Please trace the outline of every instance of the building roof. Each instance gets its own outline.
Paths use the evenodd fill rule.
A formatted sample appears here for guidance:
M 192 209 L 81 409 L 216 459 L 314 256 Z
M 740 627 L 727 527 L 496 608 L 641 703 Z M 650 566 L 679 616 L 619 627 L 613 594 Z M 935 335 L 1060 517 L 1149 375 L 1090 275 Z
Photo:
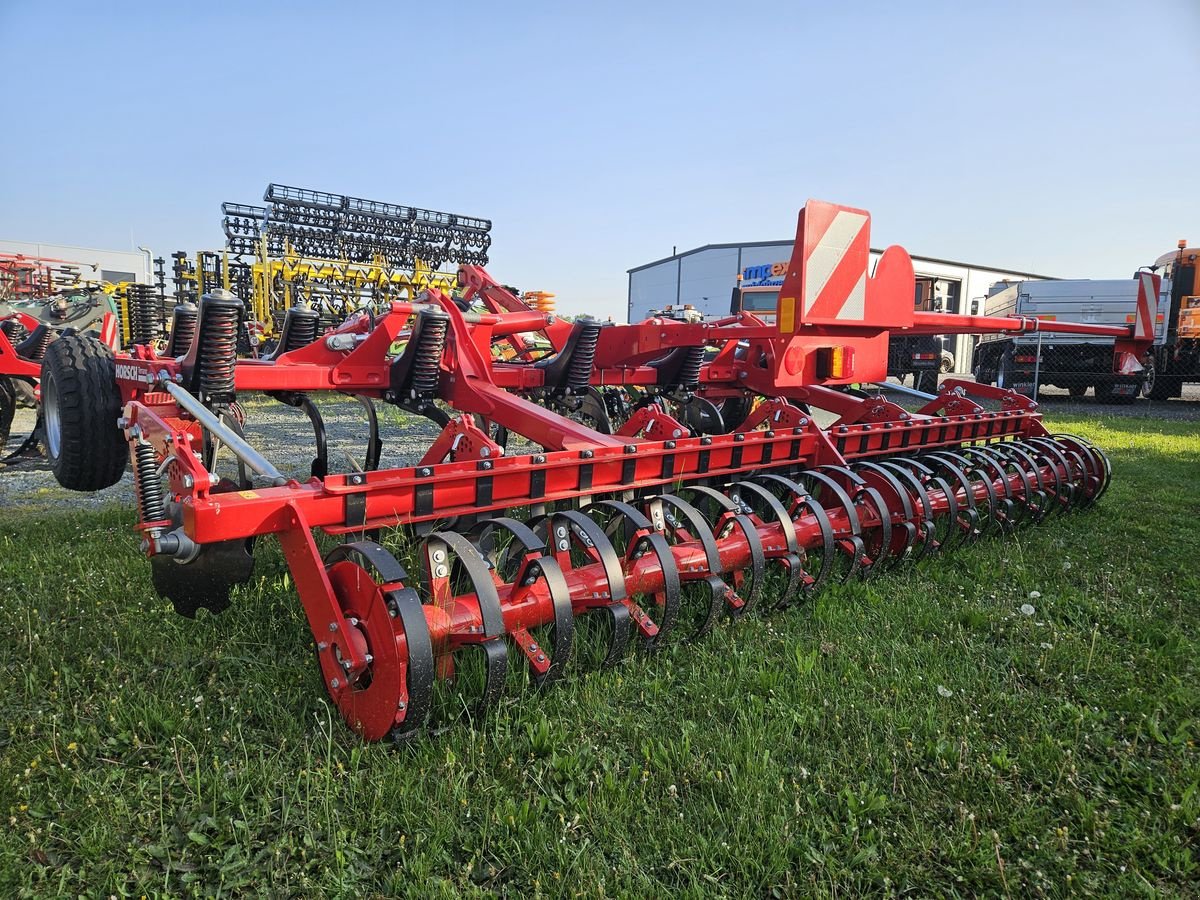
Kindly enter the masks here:
M 736 249 L 750 247 L 791 246 L 795 242 L 791 240 L 781 240 L 779 241 L 760 241 L 736 243 L 722 243 L 708 244 L 650 262 L 627 270 L 627 275 L 658 265 L 709 250 L 718 249 Z M 912 260 L 931 263 L 998 272 L 1036 279 L 1055 280 L 1057 276 L 1050 276 L 1020 271 L 1005 267 L 978 264 L 910 254 Z M 871 248 L 870 252 L 880 254 L 884 251 L 877 248 Z

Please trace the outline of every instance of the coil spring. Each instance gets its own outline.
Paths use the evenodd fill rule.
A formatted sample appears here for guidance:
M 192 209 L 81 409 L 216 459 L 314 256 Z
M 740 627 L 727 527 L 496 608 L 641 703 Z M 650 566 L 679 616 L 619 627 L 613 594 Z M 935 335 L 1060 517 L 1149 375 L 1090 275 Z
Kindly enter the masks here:
M 42 361 L 49 343 L 55 338 L 56 334 L 51 328 L 45 328 L 38 337 L 36 343 L 29 347 L 21 348 L 25 359 L 32 361 Z
M 148 441 L 140 440 L 135 446 L 135 471 L 140 513 L 142 522 L 156 522 L 167 518 L 165 498 L 162 484 L 158 471 L 154 448 Z
M 152 285 L 132 284 L 127 287 L 127 296 L 130 320 L 130 331 L 131 343 L 145 345 L 152 343 L 157 337 L 157 328 L 155 320 L 155 298 Z
M 681 386 L 690 388 L 698 385 L 700 380 L 700 373 L 704 360 L 705 350 L 703 346 L 688 347 L 686 355 L 679 369 L 678 381 Z
M 421 312 L 422 324 L 411 370 L 411 388 L 413 396 L 430 397 L 436 393 L 440 375 L 440 363 L 446 344 L 449 322 L 449 317 L 440 311 L 436 313 L 430 312 Z
M 11 344 L 15 345 L 28 337 L 29 332 L 19 320 L 14 318 L 0 322 L 0 329 L 5 335 Z
M 188 353 L 195 337 L 198 312 L 196 305 L 189 302 L 176 304 L 173 311 L 171 332 L 167 355 L 173 357 L 183 356 Z
M 237 349 L 238 325 L 241 313 L 237 307 L 218 305 L 208 305 L 201 320 L 199 339 L 198 358 L 200 375 L 199 384 L 200 391 L 210 399 L 224 395 L 230 397 L 236 393 L 234 385 Z
M 570 362 L 566 379 L 567 388 L 580 391 L 587 389 L 590 382 L 601 326 L 598 321 L 589 317 L 578 319 L 577 324 L 582 325 Z
M 318 335 L 320 324 L 320 314 L 305 307 L 295 307 L 287 312 L 287 317 L 291 322 L 286 325 L 287 339 L 283 352 L 289 352 L 306 346 L 314 342 Z

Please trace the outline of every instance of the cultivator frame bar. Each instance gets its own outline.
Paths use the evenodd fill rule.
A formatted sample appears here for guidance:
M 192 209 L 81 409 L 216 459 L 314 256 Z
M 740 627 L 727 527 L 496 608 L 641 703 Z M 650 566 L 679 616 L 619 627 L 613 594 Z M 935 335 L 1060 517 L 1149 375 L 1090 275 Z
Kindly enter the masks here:
M 872 277 L 866 272 L 866 213 L 811 201 L 803 214 L 775 325 L 746 314 L 707 323 L 656 318 L 631 326 L 604 326 L 587 318 L 570 325 L 524 304 L 475 267 L 464 267 L 462 300 L 431 288 L 420 302 L 397 302 L 381 317 L 356 316 L 327 334 L 263 360 L 237 362 L 210 347 L 230 345 L 220 327 L 236 319 L 233 297 L 207 297 L 190 349 L 160 358 L 150 346 L 118 360 L 115 372 L 124 407 L 120 424 L 134 467 L 142 534 L 157 589 L 187 615 L 228 605 L 231 587 L 251 574 L 250 541 L 269 533 L 278 536 L 315 640 L 324 683 L 346 722 L 366 739 L 409 736 L 425 725 L 437 680 L 452 680 L 464 654 L 480 654 L 483 674 L 474 709 L 484 713 L 499 697 L 514 655 L 537 686 L 560 679 L 569 664 L 577 620 L 596 614 L 607 624 L 606 662 L 616 662 L 633 642 L 652 650 L 674 635 L 699 638 L 722 617 L 796 602 L 836 577 L 868 576 L 1097 502 L 1112 474 L 1104 454 L 1079 438 L 1047 433 L 1034 402 L 1009 390 L 950 380 L 913 413 L 877 395 L 848 392 L 845 385 L 884 378 L 888 330 L 920 326 L 912 307 L 912 266 L 903 250 L 889 247 Z M 332 473 L 319 457 L 308 481 L 287 478 L 242 438 L 236 396 L 260 390 L 307 411 L 323 447 L 323 429 L 309 393 L 334 391 L 393 404 L 428 417 L 443 429 L 418 465 L 375 471 Z M 421 536 L 415 577 L 376 540 L 380 529 L 400 525 Z M 1071 330 L 1069 324 L 974 317 L 971 330 Z M 231 448 L 241 470 L 235 481 L 214 473 L 214 441 Z M 504 452 L 504 433 L 520 434 L 541 448 L 514 456 Z M 610 422 L 614 401 L 632 389 L 641 398 Z M 322 556 L 316 531 L 349 539 Z M 528 338 L 535 334 L 551 346 L 551 354 L 535 359 Z M 1145 336 L 1110 328 L 1112 335 L 1138 343 Z M 373 418 L 369 443 L 378 462 L 379 438 Z M 818 410 L 835 419 L 819 428 Z

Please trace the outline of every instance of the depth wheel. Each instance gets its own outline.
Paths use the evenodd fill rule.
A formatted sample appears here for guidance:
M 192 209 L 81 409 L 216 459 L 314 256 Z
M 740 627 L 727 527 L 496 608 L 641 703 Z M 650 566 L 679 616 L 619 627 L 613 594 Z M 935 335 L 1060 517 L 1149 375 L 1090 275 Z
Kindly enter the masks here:
M 378 584 L 370 572 L 349 556 L 360 556 L 352 551 L 331 554 L 327 571 L 333 590 L 350 630 L 348 638 L 369 661 L 361 672 L 350 672 L 331 643 L 318 656 L 325 686 L 345 722 L 366 740 L 375 741 L 388 736 L 405 737 L 423 724 L 429 708 L 433 677 L 433 665 L 430 635 L 420 601 L 410 588 Z
M 44 440 L 47 456 L 56 479 L 62 486 L 72 490 L 88 492 L 108 487 L 119 481 L 128 463 L 128 447 L 117 422 L 121 412 L 121 397 L 116 383 L 114 359 L 109 348 L 95 339 L 76 334 L 61 336 L 49 345 L 43 357 L 41 379 Z

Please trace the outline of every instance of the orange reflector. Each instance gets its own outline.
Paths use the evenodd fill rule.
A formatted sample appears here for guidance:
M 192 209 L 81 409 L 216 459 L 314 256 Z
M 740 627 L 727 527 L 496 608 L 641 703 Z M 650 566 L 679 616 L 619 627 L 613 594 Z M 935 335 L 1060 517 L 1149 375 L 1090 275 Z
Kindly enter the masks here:
M 848 377 L 852 371 L 853 352 L 851 347 L 837 346 L 839 347 L 822 347 L 816 349 L 816 374 L 818 379 L 842 379 Z
M 1057 315 L 1051 314 L 1041 315 L 1035 317 L 1040 320 L 1050 321 L 1054 321 L 1057 319 Z

